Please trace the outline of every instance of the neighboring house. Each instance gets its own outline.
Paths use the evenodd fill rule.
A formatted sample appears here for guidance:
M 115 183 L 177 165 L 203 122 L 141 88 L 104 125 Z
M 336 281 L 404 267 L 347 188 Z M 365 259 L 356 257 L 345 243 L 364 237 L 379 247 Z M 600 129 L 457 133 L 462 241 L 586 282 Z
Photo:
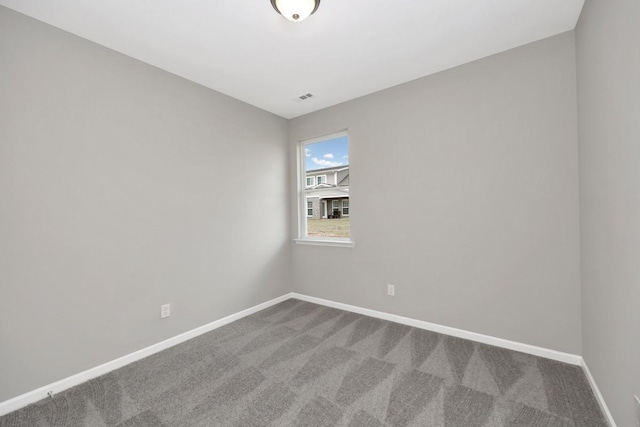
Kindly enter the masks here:
M 307 210 L 307 217 L 313 219 L 347 217 L 349 216 L 349 165 L 329 168 L 306 171 L 305 187 Z

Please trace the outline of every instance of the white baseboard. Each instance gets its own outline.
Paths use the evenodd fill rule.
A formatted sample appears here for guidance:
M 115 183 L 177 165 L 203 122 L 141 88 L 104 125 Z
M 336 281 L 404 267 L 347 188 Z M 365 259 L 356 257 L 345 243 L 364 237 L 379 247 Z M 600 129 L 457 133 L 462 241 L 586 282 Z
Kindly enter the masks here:
M 41 400 L 47 397 L 49 392 L 56 394 L 70 388 L 144 358 L 218 328 L 281 302 L 292 298 L 369 316 L 435 332 L 551 359 L 575 365 L 582 366 L 605 415 L 612 427 L 617 427 L 586 364 L 581 356 L 516 342 L 410 318 L 337 302 L 295 293 L 290 293 L 207 324 L 119 358 L 37 389 L 0 403 L 0 416 L 4 415 Z
M 369 316 L 402 324 L 469 340 L 538 356 L 578 366 L 582 366 L 582 357 L 577 355 L 544 348 L 468 331 L 396 315 L 332 301 L 300 294 L 296 293 L 291 293 L 292 297 L 297 299 L 339 309 Z
M 582 367 L 603 413 L 610 427 L 617 427 L 612 415 L 583 357 L 578 355 L 558 351 L 481 334 L 459 329 L 401 316 L 364 308 L 296 293 L 292 293 L 291 297 L 305 301 L 390 321 L 414 327 L 487 344 L 558 361 Z
M 231 315 L 173 337 L 98 366 L 47 385 L 0 403 L 0 416 L 4 415 L 41 400 L 47 397 L 49 392 L 56 394 L 77 385 L 144 358 L 211 331 L 237 320 L 291 298 L 293 294 L 287 294 Z
M 614 419 L 605 401 L 603 396 L 600 391 L 594 378 L 591 373 L 585 360 L 581 357 L 581 365 L 586 376 L 597 400 L 600 406 L 601 410 L 608 422 L 611 427 L 617 427 Z

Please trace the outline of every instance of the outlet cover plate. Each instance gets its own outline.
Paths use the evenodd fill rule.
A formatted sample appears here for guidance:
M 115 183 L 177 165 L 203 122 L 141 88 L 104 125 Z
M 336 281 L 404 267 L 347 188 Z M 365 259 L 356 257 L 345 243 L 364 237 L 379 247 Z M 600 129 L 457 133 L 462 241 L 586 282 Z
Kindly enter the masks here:
M 170 317 L 171 313 L 170 304 L 163 304 L 165 305 L 161 305 L 160 313 L 160 317 L 163 318 L 165 318 Z

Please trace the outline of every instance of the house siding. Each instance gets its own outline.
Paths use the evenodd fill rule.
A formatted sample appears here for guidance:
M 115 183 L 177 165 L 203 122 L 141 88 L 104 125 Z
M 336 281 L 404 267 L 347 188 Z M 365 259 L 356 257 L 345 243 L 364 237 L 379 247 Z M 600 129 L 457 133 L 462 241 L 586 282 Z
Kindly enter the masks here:
M 312 202 L 312 215 L 306 217 L 312 219 L 319 219 L 323 218 L 322 205 L 325 200 L 327 204 L 327 209 L 325 215 L 325 219 L 333 215 L 332 200 L 338 200 L 338 206 L 341 216 L 344 216 L 342 202 L 349 199 L 348 193 L 349 183 L 349 166 L 338 169 L 324 169 L 306 172 L 306 178 L 313 178 L 313 185 L 307 187 L 305 179 L 306 200 Z M 317 188 L 317 176 L 326 176 L 325 186 L 321 186 Z

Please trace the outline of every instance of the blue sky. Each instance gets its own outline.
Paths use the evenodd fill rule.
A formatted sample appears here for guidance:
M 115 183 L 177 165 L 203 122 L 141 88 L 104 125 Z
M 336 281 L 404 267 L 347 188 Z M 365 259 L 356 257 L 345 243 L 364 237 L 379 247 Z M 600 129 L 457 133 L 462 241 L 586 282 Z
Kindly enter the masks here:
M 348 139 L 346 135 L 316 143 L 305 145 L 305 167 L 307 171 L 312 170 L 347 165 L 349 164 L 348 151 Z

